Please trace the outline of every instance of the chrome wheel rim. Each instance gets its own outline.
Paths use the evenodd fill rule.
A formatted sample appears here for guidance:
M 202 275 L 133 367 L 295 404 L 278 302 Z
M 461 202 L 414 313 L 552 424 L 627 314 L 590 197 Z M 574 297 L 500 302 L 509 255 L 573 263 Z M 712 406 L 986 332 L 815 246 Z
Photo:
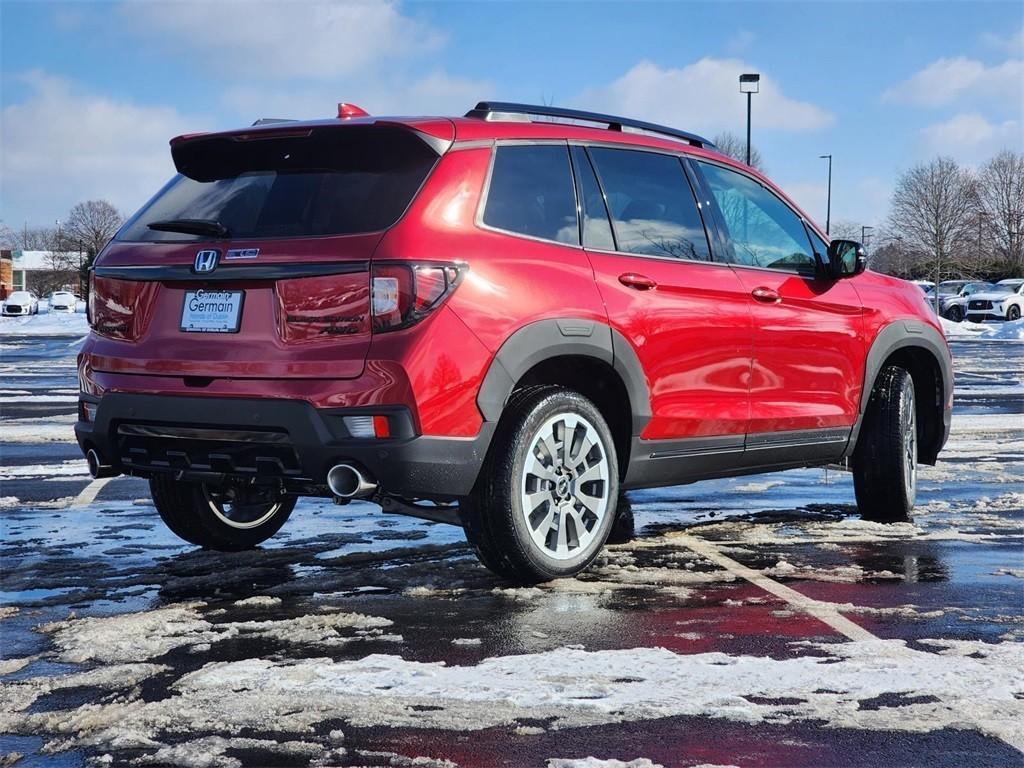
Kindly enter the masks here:
M 546 556 L 558 560 L 568 560 L 587 552 L 597 536 L 609 506 L 609 463 L 607 451 L 597 430 L 587 419 L 577 413 L 561 413 L 547 420 L 535 433 L 528 449 L 520 483 L 522 515 L 534 545 Z
M 223 524 L 232 528 L 240 530 L 246 530 L 258 527 L 272 518 L 281 507 L 281 501 L 269 502 L 248 503 L 238 499 L 234 491 L 213 491 L 204 484 L 203 489 L 204 497 L 212 514 Z
M 904 389 L 902 395 L 902 406 L 904 415 L 903 434 L 903 450 L 904 478 L 909 506 L 913 507 L 916 496 L 917 452 L 916 414 L 914 389 L 912 384 L 908 384 Z

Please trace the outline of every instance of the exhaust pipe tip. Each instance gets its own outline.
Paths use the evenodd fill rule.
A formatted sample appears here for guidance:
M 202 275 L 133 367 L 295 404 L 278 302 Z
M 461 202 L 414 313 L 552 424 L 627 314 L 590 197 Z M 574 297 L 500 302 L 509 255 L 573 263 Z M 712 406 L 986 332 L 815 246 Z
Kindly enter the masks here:
M 103 463 L 99 454 L 95 449 L 89 449 L 86 453 L 86 459 L 89 473 L 95 479 L 117 476 L 119 474 L 112 465 Z
M 332 493 L 337 497 L 349 499 L 366 497 L 371 495 L 377 490 L 378 484 L 365 476 L 355 467 L 348 464 L 338 464 L 331 468 L 327 475 L 327 484 Z

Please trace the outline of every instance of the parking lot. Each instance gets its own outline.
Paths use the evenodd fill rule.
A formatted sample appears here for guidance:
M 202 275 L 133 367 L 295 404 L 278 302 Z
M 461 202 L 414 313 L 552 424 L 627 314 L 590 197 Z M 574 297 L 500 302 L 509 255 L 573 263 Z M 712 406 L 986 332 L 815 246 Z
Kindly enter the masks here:
M 224 555 L 185 546 L 162 526 L 141 479 L 91 481 L 72 437 L 77 387 L 74 366 L 81 317 L 42 318 L 49 325 L 33 336 L 0 328 L 0 521 L 0 754 L 17 766 L 139 765 L 538 766 L 660 765 L 667 766 L 1011 766 L 1024 762 L 1024 341 L 958 336 L 953 343 L 957 385 L 952 436 L 937 467 L 922 468 L 914 523 L 885 526 L 857 518 L 849 474 L 818 469 L 724 480 L 631 494 L 636 537 L 611 547 L 583 577 L 527 588 L 502 583 L 479 565 L 457 528 L 384 515 L 371 504 L 302 499 L 282 532 L 259 550 Z

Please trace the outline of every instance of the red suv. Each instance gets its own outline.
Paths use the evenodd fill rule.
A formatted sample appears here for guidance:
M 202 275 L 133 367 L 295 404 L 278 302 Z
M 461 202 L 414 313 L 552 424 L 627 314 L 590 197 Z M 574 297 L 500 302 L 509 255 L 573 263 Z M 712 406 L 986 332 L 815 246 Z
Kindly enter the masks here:
M 96 260 L 89 301 L 92 332 L 79 357 L 81 397 L 76 436 L 96 477 L 124 473 L 149 479 L 156 508 L 172 531 L 193 544 L 225 551 L 254 546 L 279 530 L 300 496 L 373 499 L 386 510 L 460 525 L 488 569 L 523 582 L 577 574 L 595 558 L 612 528 L 621 491 L 798 467 L 845 463 L 853 470 L 857 502 L 864 517 L 884 521 L 905 519 L 914 504 L 916 463 L 934 463 L 948 433 L 952 399 L 951 356 L 935 316 L 917 286 L 865 270 L 865 253 L 855 241 L 831 241 L 771 181 L 688 132 L 613 116 L 530 105 L 484 102 L 461 118 L 376 118 L 343 104 L 337 120 L 263 121 L 243 130 L 181 136 L 170 143 L 178 174 L 129 221 Z

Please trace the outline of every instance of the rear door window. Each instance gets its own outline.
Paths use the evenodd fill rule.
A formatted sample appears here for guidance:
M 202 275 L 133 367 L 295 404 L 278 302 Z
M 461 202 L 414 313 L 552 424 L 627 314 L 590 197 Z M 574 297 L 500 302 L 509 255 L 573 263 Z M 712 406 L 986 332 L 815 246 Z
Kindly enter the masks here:
M 576 204 L 567 145 L 511 145 L 496 147 L 482 223 L 490 227 L 540 239 L 575 245 L 579 244 Z
M 705 261 L 710 259 L 710 251 L 704 225 L 691 188 L 679 159 L 675 156 L 639 151 L 593 147 L 589 150 L 603 188 L 610 212 L 618 251 L 645 255 Z
M 392 226 L 405 211 L 437 160 L 437 153 L 411 131 L 378 125 L 311 129 L 297 134 L 271 135 L 246 140 L 220 135 L 188 141 L 171 149 L 180 173 L 125 225 L 117 238 L 126 241 L 186 241 L 202 239 L 202 235 L 150 229 L 149 224 L 179 220 L 197 220 L 219 224 L 232 239 L 313 237 L 377 232 Z

